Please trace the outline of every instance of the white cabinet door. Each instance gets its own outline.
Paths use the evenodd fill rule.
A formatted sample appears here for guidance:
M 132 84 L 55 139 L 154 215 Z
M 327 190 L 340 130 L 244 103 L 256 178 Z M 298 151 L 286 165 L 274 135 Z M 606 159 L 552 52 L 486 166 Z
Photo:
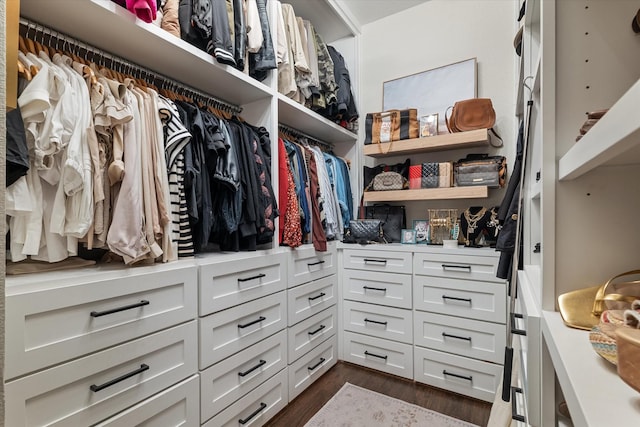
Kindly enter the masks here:
M 414 274 L 463 279 L 500 282 L 504 283 L 504 280 L 496 278 L 497 265 L 499 260 L 498 256 L 482 256 L 458 254 L 441 254 L 428 252 L 430 253 L 418 253 L 414 254 L 413 269 Z
M 369 335 L 380 338 L 403 342 L 409 344 L 413 344 L 413 319 L 411 310 L 380 306 L 350 301 L 343 301 L 343 326 L 345 330 Z
M 337 305 L 335 305 L 289 328 L 288 333 L 289 363 L 292 363 L 320 343 L 336 333 L 338 327 L 337 322 Z
M 407 274 L 389 273 L 348 269 L 342 270 L 342 286 L 343 290 L 342 295 L 344 299 L 384 305 L 402 308 L 412 308 L 412 276 Z
M 291 401 L 332 367 L 337 361 L 337 336 L 334 335 L 289 366 L 289 401 Z
M 291 326 L 337 303 L 337 276 L 333 275 L 287 290 L 288 300 L 288 325 Z
M 344 331 L 344 360 L 353 363 L 407 378 L 413 379 L 413 346 L 406 344 L 353 333 Z
M 292 287 L 314 280 L 331 275 L 336 273 L 337 267 L 337 252 L 335 244 L 328 244 L 327 252 L 318 252 L 311 246 L 306 246 L 289 252 L 288 270 L 289 270 L 288 286 Z
M 344 268 L 353 269 L 359 269 L 369 271 L 412 274 L 412 252 L 395 252 L 360 249 L 345 249 L 343 252 L 343 262 Z

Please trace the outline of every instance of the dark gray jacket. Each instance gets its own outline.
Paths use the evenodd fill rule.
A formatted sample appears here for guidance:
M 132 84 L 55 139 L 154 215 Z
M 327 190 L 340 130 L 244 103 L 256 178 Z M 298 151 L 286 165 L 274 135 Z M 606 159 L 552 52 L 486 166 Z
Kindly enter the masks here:
M 275 53 L 272 40 L 266 6 L 266 0 L 256 0 L 263 37 L 263 43 L 259 51 L 255 53 L 250 53 L 250 75 L 258 80 L 262 81 L 267 75 L 267 71 L 273 69 L 277 68 Z

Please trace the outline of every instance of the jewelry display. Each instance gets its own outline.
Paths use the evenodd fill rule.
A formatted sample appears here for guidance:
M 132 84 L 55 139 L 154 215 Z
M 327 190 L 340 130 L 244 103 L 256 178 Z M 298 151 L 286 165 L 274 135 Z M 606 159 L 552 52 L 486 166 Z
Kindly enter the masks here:
M 430 243 L 440 245 L 444 242 L 442 241 L 451 239 L 452 233 L 458 220 L 458 209 L 429 209 L 428 212 L 429 213 Z
M 488 220 L 487 214 L 488 210 L 484 207 L 470 207 L 464 211 L 460 218 L 461 230 L 465 239 L 465 246 L 478 246 L 476 239 L 482 235 L 482 231 L 486 228 Z

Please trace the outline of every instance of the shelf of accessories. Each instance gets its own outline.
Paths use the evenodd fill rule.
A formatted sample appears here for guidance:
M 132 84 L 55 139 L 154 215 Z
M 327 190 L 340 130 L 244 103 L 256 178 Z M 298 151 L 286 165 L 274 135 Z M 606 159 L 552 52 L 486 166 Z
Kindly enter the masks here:
M 371 144 L 364 146 L 363 153 L 367 156 L 378 158 L 388 156 L 393 156 L 403 154 L 411 154 L 467 148 L 488 145 L 489 141 L 488 129 L 480 129 L 471 131 L 439 135 L 428 137 L 411 139 L 398 141 L 394 141 L 389 143 Z
M 407 201 L 430 200 L 459 199 L 488 198 L 488 186 L 467 186 L 465 187 L 452 187 L 434 188 L 384 191 L 374 191 L 364 192 L 364 202 L 392 202 Z

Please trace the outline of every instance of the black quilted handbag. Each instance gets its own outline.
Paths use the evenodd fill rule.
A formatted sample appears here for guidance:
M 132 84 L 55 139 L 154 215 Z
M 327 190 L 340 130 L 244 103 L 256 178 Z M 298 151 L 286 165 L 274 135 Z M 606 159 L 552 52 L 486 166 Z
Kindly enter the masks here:
M 369 218 L 380 219 L 383 223 L 384 240 L 388 243 L 401 242 L 401 233 L 402 229 L 406 228 L 406 217 L 405 208 L 403 205 L 395 206 L 387 204 L 374 204 L 376 205 L 366 206 L 364 214 L 365 218 Z
M 382 227 L 383 225 L 382 221 L 378 219 L 359 219 L 355 220 L 351 220 L 348 228 L 345 229 L 343 239 L 343 243 L 356 243 L 363 244 L 383 242 L 383 231 Z

